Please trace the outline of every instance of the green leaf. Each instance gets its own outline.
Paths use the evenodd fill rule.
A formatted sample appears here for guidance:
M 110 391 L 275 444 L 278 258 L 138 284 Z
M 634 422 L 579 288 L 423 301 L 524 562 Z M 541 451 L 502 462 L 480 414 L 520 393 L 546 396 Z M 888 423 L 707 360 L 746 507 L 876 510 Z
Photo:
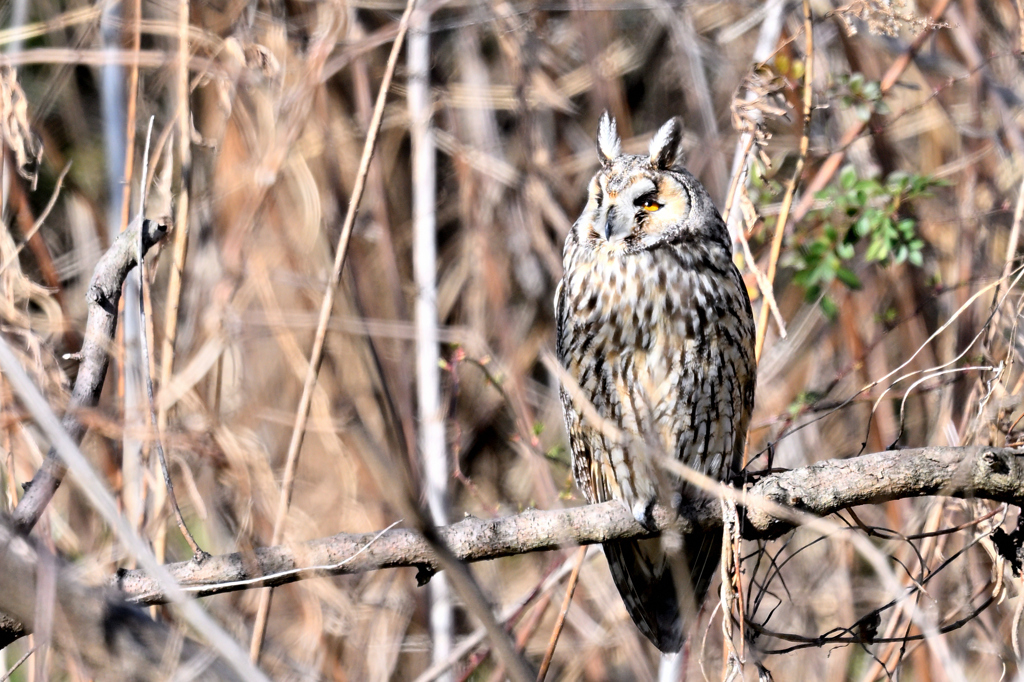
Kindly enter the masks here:
M 893 187 L 903 188 L 907 187 L 911 178 L 910 174 L 904 171 L 894 171 L 887 176 L 887 184 Z
M 836 278 L 849 288 L 855 290 L 861 288 L 861 283 L 859 279 L 853 271 L 845 267 L 841 267 L 836 270 Z
M 838 313 L 838 307 L 831 297 L 825 296 L 821 298 L 820 306 L 824 314 L 830 321 L 834 321 Z
M 858 237 L 863 237 L 868 235 L 872 230 L 871 220 L 869 215 L 865 214 L 860 217 L 853 225 L 854 231 Z
M 883 259 L 888 251 L 888 248 L 884 240 L 874 239 L 871 243 L 865 255 L 865 260 L 870 261 L 878 261 Z
M 846 165 L 840 172 L 840 176 L 839 178 L 841 187 L 845 190 L 851 190 L 857 181 L 857 176 L 855 168 L 851 165 Z

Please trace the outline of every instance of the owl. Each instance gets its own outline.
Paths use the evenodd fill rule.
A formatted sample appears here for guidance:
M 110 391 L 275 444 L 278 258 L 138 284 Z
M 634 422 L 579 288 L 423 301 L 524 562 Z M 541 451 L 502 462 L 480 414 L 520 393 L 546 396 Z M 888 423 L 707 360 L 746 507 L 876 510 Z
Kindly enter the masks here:
M 746 287 L 732 259 L 731 243 L 725 224 L 704 187 L 679 162 L 682 128 L 678 119 L 669 120 L 652 138 L 647 155 L 623 154 L 615 123 L 605 112 L 599 124 L 597 147 L 601 168 L 589 183 L 587 204 L 565 240 L 564 273 L 555 297 L 558 359 L 573 381 L 562 382 L 561 395 L 576 482 L 590 503 L 621 500 L 644 527 L 651 527 L 654 503 L 680 507 L 699 493 L 658 467 L 657 457 L 671 457 L 715 479 L 727 480 L 740 464 L 755 391 L 754 325 Z M 603 545 L 615 585 L 637 627 L 663 652 L 678 652 L 684 640 L 684 617 L 703 599 L 718 564 L 722 533 L 698 531 L 683 536 L 680 550 L 669 551 L 661 538 L 610 542 Z

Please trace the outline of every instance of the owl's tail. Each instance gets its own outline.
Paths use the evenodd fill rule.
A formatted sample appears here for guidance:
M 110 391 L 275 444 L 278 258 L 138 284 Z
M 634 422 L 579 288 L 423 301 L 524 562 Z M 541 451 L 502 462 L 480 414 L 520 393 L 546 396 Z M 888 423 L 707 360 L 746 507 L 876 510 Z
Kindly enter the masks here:
M 674 571 L 659 539 L 619 541 L 604 543 L 604 549 L 614 582 L 632 619 L 642 633 L 664 653 L 679 652 L 684 639 L 685 627 L 680 605 L 693 604 L 695 612 L 700 605 L 714 576 L 720 558 L 722 541 L 721 531 L 697 531 L 683 536 L 683 547 L 680 570 Z M 687 569 L 690 585 L 683 586 L 686 592 L 678 590 L 676 578 L 685 579 L 684 565 Z M 692 591 L 693 598 L 691 602 L 687 592 Z

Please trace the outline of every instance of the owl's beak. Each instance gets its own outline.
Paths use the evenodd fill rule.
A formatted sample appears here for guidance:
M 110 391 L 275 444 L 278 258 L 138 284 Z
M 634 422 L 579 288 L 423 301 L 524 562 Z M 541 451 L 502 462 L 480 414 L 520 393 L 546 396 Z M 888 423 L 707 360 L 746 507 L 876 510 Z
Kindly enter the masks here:
M 619 212 L 615 210 L 614 205 L 606 212 L 603 230 L 606 241 L 623 238 L 630 233 L 630 226 L 628 222 L 621 219 Z

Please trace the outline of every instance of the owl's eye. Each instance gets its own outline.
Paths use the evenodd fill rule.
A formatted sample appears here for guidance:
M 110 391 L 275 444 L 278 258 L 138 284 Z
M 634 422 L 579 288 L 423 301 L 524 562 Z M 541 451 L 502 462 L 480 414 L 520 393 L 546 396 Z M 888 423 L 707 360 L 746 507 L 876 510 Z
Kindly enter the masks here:
M 656 212 L 664 205 L 656 200 L 657 196 L 656 191 L 649 191 L 641 195 L 634 200 L 634 205 L 642 209 L 646 212 L 651 213 Z

